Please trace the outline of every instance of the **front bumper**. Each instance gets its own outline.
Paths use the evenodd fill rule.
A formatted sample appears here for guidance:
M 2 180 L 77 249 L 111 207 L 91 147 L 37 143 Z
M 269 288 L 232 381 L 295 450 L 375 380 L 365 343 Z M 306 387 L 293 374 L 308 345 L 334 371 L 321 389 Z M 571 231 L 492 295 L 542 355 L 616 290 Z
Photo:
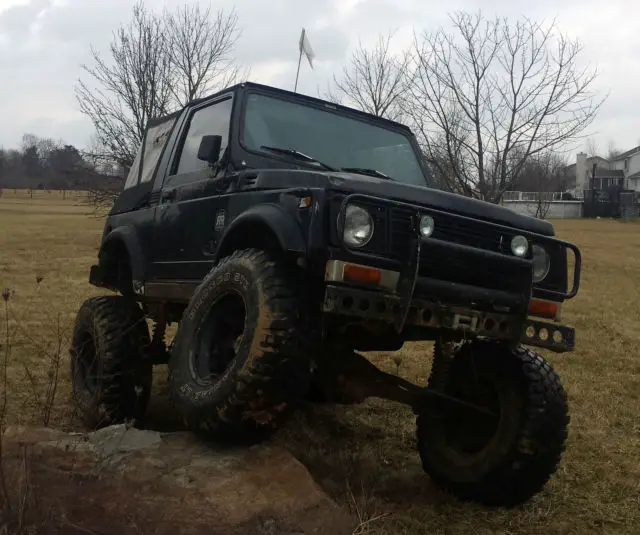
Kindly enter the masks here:
M 396 329 L 402 330 L 406 325 L 463 334 L 468 336 L 481 337 L 510 342 L 519 342 L 529 345 L 545 348 L 558 353 L 574 350 L 575 336 L 574 329 L 554 322 L 540 320 L 515 314 L 511 314 L 475 309 L 471 307 L 452 305 L 420 298 L 409 298 L 408 303 L 399 295 L 384 291 L 367 290 L 344 285 L 327 284 L 323 306 L 323 310 L 328 313 L 392 323 Z

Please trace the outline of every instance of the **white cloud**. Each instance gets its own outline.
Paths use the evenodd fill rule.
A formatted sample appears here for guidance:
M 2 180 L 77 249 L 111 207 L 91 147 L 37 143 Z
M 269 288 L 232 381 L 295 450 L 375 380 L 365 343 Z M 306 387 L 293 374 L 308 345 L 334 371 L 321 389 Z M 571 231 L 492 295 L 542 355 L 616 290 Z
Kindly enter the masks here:
M 562 3 L 550 0 L 453 0 L 433 2 L 413 0 L 275 0 L 269 2 L 221 0 L 214 7 L 236 7 L 243 31 L 237 50 L 238 59 L 252 68 L 252 80 L 289 89 L 293 87 L 298 56 L 298 40 L 301 28 L 306 27 L 316 55 L 315 70 L 302 64 L 298 91 L 314 95 L 324 91 L 333 71 L 338 71 L 359 40 L 371 45 L 380 32 L 396 31 L 395 47 L 408 46 L 415 31 L 431 28 L 446 21 L 447 12 L 455 9 L 476 10 L 481 6 L 486 15 L 524 16 L 548 20 L 555 18 L 561 30 L 581 39 L 585 46 L 584 57 L 599 66 L 598 88 L 611 94 L 592 129 L 604 149 L 612 139 L 619 148 L 628 148 L 640 141 L 640 107 L 636 103 L 640 90 L 640 3 L 622 0 L 606 3 L 589 0 L 566 0 Z M 89 0 L 0 0 L 0 115 L 0 146 L 16 146 L 25 132 L 59 138 L 83 147 L 93 131 L 89 122 L 79 113 L 73 90 L 77 79 L 82 73 L 79 65 L 89 60 L 89 45 L 103 51 L 107 49 L 113 30 L 129 19 L 133 0 L 111 0 L 104 2 Z M 183 4 L 183 0 L 146 0 L 151 9 Z
M 12 7 L 17 6 L 26 5 L 31 1 L 29 0 L 0 0 L 0 14 L 5 11 Z

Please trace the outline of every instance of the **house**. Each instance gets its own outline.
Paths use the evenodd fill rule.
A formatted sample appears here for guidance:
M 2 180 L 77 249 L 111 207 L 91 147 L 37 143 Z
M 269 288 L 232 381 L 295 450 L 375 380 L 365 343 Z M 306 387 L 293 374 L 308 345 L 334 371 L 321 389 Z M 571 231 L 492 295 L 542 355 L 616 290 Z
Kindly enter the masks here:
M 640 191 L 640 146 L 608 159 L 597 156 L 588 157 L 585 153 L 577 153 L 576 163 L 565 167 L 565 173 L 568 178 L 568 190 L 578 197 L 583 197 L 583 191 L 592 189 L 605 190 L 613 186 L 618 186 L 626 190 Z
M 613 169 L 623 171 L 624 175 L 624 180 L 623 188 L 626 189 L 640 192 L 640 146 L 638 146 L 615 157 L 610 160 Z

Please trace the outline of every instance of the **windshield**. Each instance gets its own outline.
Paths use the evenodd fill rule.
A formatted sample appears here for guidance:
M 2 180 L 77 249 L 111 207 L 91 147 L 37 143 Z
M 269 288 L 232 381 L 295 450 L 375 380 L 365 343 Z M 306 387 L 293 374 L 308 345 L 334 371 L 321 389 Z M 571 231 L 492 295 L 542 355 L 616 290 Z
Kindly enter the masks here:
M 299 151 L 336 169 L 347 168 L 372 169 L 381 172 L 398 181 L 423 186 L 428 185 L 410 141 L 405 134 L 327 110 L 252 92 L 248 97 L 244 120 L 243 143 L 246 148 L 253 151 L 266 152 L 261 146 L 275 147 Z

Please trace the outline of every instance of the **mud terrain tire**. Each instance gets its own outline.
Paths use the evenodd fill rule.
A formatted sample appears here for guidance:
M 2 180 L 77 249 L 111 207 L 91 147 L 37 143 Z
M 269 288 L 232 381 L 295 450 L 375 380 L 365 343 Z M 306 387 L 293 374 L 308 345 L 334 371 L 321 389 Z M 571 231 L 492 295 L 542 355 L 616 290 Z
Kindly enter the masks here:
M 237 251 L 222 259 L 203 280 L 194 293 L 178 327 L 169 364 L 169 385 L 174 404 L 190 428 L 197 432 L 217 438 L 254 442 L 264 438 L 280 424 L 298 402 L 304 399 L 309 386 L 310 364 L 304 341 L 303 297 L 293 269 L 255 249 Z
M 101 296 L 87 299 L 81 306 L 77 314 L 69 353 L 72 379 L 72 395 L 76 411 L 85 425 L 91 429 L 131 421 L 140 423 L 145 413 L 149 399 L 152 381 L 152 364 L 148 351 L 150 340 L 148 327 L 143 312 L 136 302 L 121 296 Z
M 443 385 L 447 393 L 489 408 L 502 415 L 492 423 L 479 421 L 475 414 L 455 419 L 424 414 L 417 416 L 418 447 L 424 469 L 438 486 L 465 501 L 473 501 L 489 506 L 513 507 L 525 502 L 541 490 L 556 470 L 566 443 L 569 421 L 567 397 L 558 376 L 540 354 L 520 346 L 512 351 L 504 346 L 490 343 L 466 344 L 451 360 L 447 372 L 438 360 L 437 352 L 429 382 L 430 387 Z M 477 385 L 485 385 L 484 389 L 469 386 L 475 380 Z

